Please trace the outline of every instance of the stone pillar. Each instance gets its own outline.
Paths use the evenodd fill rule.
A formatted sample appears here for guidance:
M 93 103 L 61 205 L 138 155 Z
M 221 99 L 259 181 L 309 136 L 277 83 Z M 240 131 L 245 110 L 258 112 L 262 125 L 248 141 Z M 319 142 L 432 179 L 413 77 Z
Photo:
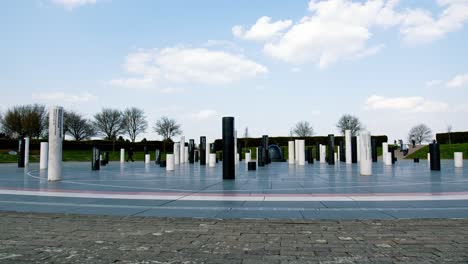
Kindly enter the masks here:
M 234 117 L 222 117 L 222 127 L 223 149 L 223 180 L 235 180 L 235 148 L 236 142 L 235 137 L 236 139 L 234 128 Z
M 25 166 L 28 166 L 29 164 L 29 155 L 30 143 L 30 139 L 31 138 L 27 137 L 25 139 L 25 149 L 24 160 Z
M 430 166 L 431 170 L 433 170 L 440 171 L 441 167 L 440 162 L 440 148 L 439 143 L 434 142 L 434 143 L 429 144 L 430 156 Z
M 92 150 L 92 160 L 91 169 L 94 170 L 100 170 L 101 158 L 100 150 L 96 147 L 93 147 Z
M 297 164 L 298 161 L 298 139 L 295 139 L 294 142 L 294 159 Z
M 205 157 L 206 163 L 208 163 L 209 166 L 209 158 L 210 154 L 212 151 L 211 143 L 210 143 L 209 139 L 207 139 L 206 148 Z
M 238 147 L 237 151 L 239 152 L 237 152 L 239 156 L 239 162 L 243 160 L 242 157 L 242 143 L 238 141 Z
M 150 154 L 145 154 L 145 164 L 150 164 L 151 160 L 150 159 Z
M 372 138 L 371 140 L 371 144 L 372 160 L 373 162 L 377 162 L 378 158 L 377 149 L 377 142 L 375 138 Z
M 329 134 L 328 137 L 328 164 L 330 165 L 334 165 L 335 163 L 334 151 L 335 152 L 334 136 L 333 134 Z
M 248 164 L 248 162 L 252 161 L 251 160 L 251 153 L 250 152 L 246 152 L 245 155 L 245 163 Z
M 62 107 L 58 106 L 49 108 L 49 139 L 48 170 L 48 181 L 56 181 L 61 180 L 62 175 L 62 155 L 63 133 L 63 115 L 64 111 Z
M 265 154 L 264 152 L 263 160 L 264 164 L 269 164 L 269 158 L 268 139 L 268 135 L 263 135 L 262 138 L 262 147 L 264 148 Z M 300 156 L 300 153 L 299 154 Z
M 288 141 L 288 163 L 290 164 L 294 164 L 295 162 L 295 142 L 293 141 Z
M 180 163 L 180 143 L 175 142 L 174 145 L 173 151 L 174 159 L 174 164 L 177 165 Z
M 364 131 L 360 133 L 360 141 L 359 139 L 360 144 L 359 147 L 361 156 L 360 161 L 360 174 L 364 176 L 368 176 L 372 175 L 372 161 L 371 144 L 371 140 L 369 132 L 365 131 Z
M 337 150 L 336 155 L 337 153 L 336 157 L 335 162 L 339 163 L 340 161 L 341 150 L 339 145 L 337 146 Z
M 389 154 L 391 157 L 391 163 L 394 164 L 396 160 L 395 155 L 395 146 L 391 146 L 393 147 L 389 147 Z
M 206 165 L 206 138 L 207 137 L 204 136 L 200 137 L 200 146 L 199 153 L 200 165 Z
M 388 155 L 388 144 L 387 142 L 383 142 L 382 145 L 382 158 L 385 165 L 389 165 L 391 164 L 387 164 L 387 160 L 386 156 Z M 390 160 L 391 162 L 391 159 Z
M 356 153 L 357 151 L 357 162 L 360 162 L 360 149 L 361 151 L 360 146 L 360 139 L 359 134 L 356 138 L 357 146 L 356 151 L 357 149 Z
M 344 146 L 344 141 L 342 141 L 344 140 L 340 141 L 340 162 L 346 162 L 346 152 Z
M 185 136 L 181 136 L 180 141 L 180 162 L 181 164 L 185 163 Z
M 259 160 L 259 149 L 260 148 L 256 147 L 256 161 L 258 164 Z
M 122 148 L 120 150 L 120 163 L 124 163 L 125 161 L 125 150 L 126 149 Z
M 238 145 L 237 136 L 237 130 L 234 130 L 234 155 L 235 165 L 237 165 L 239 161 L 239 160 L 237 156 L 238 151 L 237 150 Z
M 454 166 L 457 168 L 462 168 L 464 164 L 463 163 L 463 152 L 455 152 L 454 155 Z
M 265 164 L 263 160 L 264 160 L 264 152 L 265 152 L 262 146 L 261 146 L 257 148 L 258 150 L 257 156 L 258 158 L 257 164 L 258 162 L 258 167 L 262 167 L 266 165 Z
M 298 143 L 298 149 L 298 165 L 303 166 L 305 165 L 305 140 L 299 140 Z
M 309 164 L 313 164 L 314 162 L 313 147 L 309 147 L 308 152 L 308 162 Z
M 174 154 L 166 154 L 166 171 L 174 171 L 175 165 L 175 163 Z
M 356 136 L 352 136 L 351 139 L 351 155 L 352 153 L 351 157 L 352 163 L 357 163 L 357 140 Z
M 40 145 L 40 169 L 47 169 L 48 163 L 48 142 L 41 142 Z
M 189 153 L 188 146 L 185 146 L 184 149 L 184 163 L 188 163 Z
M 189 142 L 188 150 L 189 158 L 189 163 L 193 164 L 195 159 L 194 159 L 195 143 L 194 139 L 190 139 Z
M 156 164 L 160 164 L 161 162 L 161 154 L 159 149 L 156 149 L 155 152 L 155 162 Z
M 216 161 L 216 154 L 214 153 L 210 153 L 209 158 L 209 167 L 215 167 Z
M 326 147 L 325 145 L 321 145 L 320 143 L 320 163 L 326 163 Z
M 431 162 L 430 159 L 431 161 L 430 154 L 431 153 L 427 153 L 427 160 L 429 168 L 431 166 Z
M 19 139 L 17 158 L 18 156 L 18 168 L 24 168 L 25 166 L 25 140 L 26 139 L 23 138 Z
M 351 134 L 351 130 L 345 130 L 345 155 L 347 165 L 352 163 L 352 145 L 351 138 L 352 138 Z

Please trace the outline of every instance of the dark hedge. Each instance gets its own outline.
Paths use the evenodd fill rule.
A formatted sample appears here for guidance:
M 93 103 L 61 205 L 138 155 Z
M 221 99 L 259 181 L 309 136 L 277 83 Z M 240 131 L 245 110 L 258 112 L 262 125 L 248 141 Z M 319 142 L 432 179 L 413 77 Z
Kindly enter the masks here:
M 463 131 L 465 132 L 451 132 L 450 135 L 450 143 L 454 144 L 461 143 L 468 143 L 468 131 Z M 449 133 L 439 133 L 435 135 L 437 140 L 440 144 L 448 144 L 449 142 Z

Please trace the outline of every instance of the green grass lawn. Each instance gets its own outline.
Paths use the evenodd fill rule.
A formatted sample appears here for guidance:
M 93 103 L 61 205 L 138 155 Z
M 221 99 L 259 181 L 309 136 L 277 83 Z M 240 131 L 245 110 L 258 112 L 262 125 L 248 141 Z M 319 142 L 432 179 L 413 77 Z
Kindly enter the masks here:
M 440 147 L 440 152 L 441 159 L 453 159 L 454 157 L 454 152 L 463 152 L 463 155 L 464 159 L 468 159 L 468 143 L 464 143 L 462 144 L 441 144 Z M 409 159 L 418 158 L 423 159 L 427 159 L 427 153 L 429 153 L 429 146 L 426 146 L 412 154 L 407 156 L 406 158 Z

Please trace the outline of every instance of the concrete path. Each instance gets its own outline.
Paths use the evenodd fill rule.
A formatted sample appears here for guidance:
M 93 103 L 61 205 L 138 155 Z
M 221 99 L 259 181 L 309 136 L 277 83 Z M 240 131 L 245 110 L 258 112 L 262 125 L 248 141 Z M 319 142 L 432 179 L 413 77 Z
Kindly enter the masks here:
M 195 263 L 403 263 L 468 263 L 468 219 L 396 220 L 346 221 L 239 220 L 125 217 L 16 213 L 1 212 L 0 217 L 0 263 Z

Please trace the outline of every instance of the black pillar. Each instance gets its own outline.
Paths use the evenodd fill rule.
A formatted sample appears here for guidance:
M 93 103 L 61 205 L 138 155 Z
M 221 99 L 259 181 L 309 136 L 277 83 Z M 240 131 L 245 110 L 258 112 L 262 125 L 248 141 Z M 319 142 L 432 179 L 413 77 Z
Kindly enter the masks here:
M 265 156 L 265 151 L 263 147 L 264 146 L 259 146 L 258 149 L 258 158 L 257 156 L 258 163 L 258 167 L 262 167 L 265 166 L 264 158 Z
M 307 160 L 309 164 L 313 164 L 314 162 L 313 151 L 313 147 L 309 147 L 307 150 Z
M 147 146 L 144 146 L 144 152 L 145 156 L 146 154 L 150 154 L 148 152 L 148 150 Z
M 340 162 L 346 162 L 346 155 L 345 151 L 344 142 L 342 141 L 339 142 L 340 150 L 340 158 L 339 156 Z
M 22 168 L 25 167 L 25 140 L 26 139 L 23 138 L 19 139 L 19 144 L 17 156 L 18 156 L 18 168 Z
M 333 134 L 329 134 L 328 137 L 328 164 L 330 165 L 334 165 L 335 163 L 334 153 L 335 147 L 334 140 L 334 136 Z
M 262 160 L 264 164 L 269 164 L 268 146 L 268 135 L 263 135 L 262 138 L 262 145 L 263 151 Z
M 194 156 L 195 162 L 198 162 L 199 160 L 199 150 L 195 150 L 195 152 Z
M 100 170 L 100 151 L 97 147 L 93 147 L 92 152 L 92 170 Z
M 223 146 L 223 179 L 227 180 L 231 180 L 235 179 L 235 153 L 234 149 L 235 145 L 234 134 L 234 117 L 222 117 L 222 124 Z
M 157 149 L 155 151 L 155 162 L 156 164 L 160 164 L 161 163 L 161 159 L 160 155 L 161 157 L 160 151 L 161 150 Z
M 320 144 L 317 143 L 316 146 L 316 160 L 319 161 L 320 161 Z
M 389 148 L 389 150 L 391 153 L 390 152 L 391 156 L 392 164 L 395 164 L 396 160 L 395 153 L 396 146 L 393 146 Z
M 189 157 L 188 156 L 189 163 L 194 163 L 194 157 L 195 143 L 194 139 L 189 139 L 189 143 L 188 147 Z
M 440 147 L 439 143 L 434 142 L 430 144 L 429 143 L 430 159 L 430 169 L 433 170 L 439 171 L 441 170 L 440 157 Z
M 239 156 L 239 160 L 242 161 L 242 143 L 238 141 L 238 148 L 237 148 Z
M 375 138 L 372 138 L 371 141 L 371 148 L 372 160 L 373 162 L 377 162 L 377 143 Z
M 206 138 L 207 137 L 204 136 L 200 137 L 200 146 L 199 153 L 200 165 L 206 165 Z
M 352 158 L 352 163 L 357 163 L 357 138 L 356 136 L 352 136 L 351 139 Z

